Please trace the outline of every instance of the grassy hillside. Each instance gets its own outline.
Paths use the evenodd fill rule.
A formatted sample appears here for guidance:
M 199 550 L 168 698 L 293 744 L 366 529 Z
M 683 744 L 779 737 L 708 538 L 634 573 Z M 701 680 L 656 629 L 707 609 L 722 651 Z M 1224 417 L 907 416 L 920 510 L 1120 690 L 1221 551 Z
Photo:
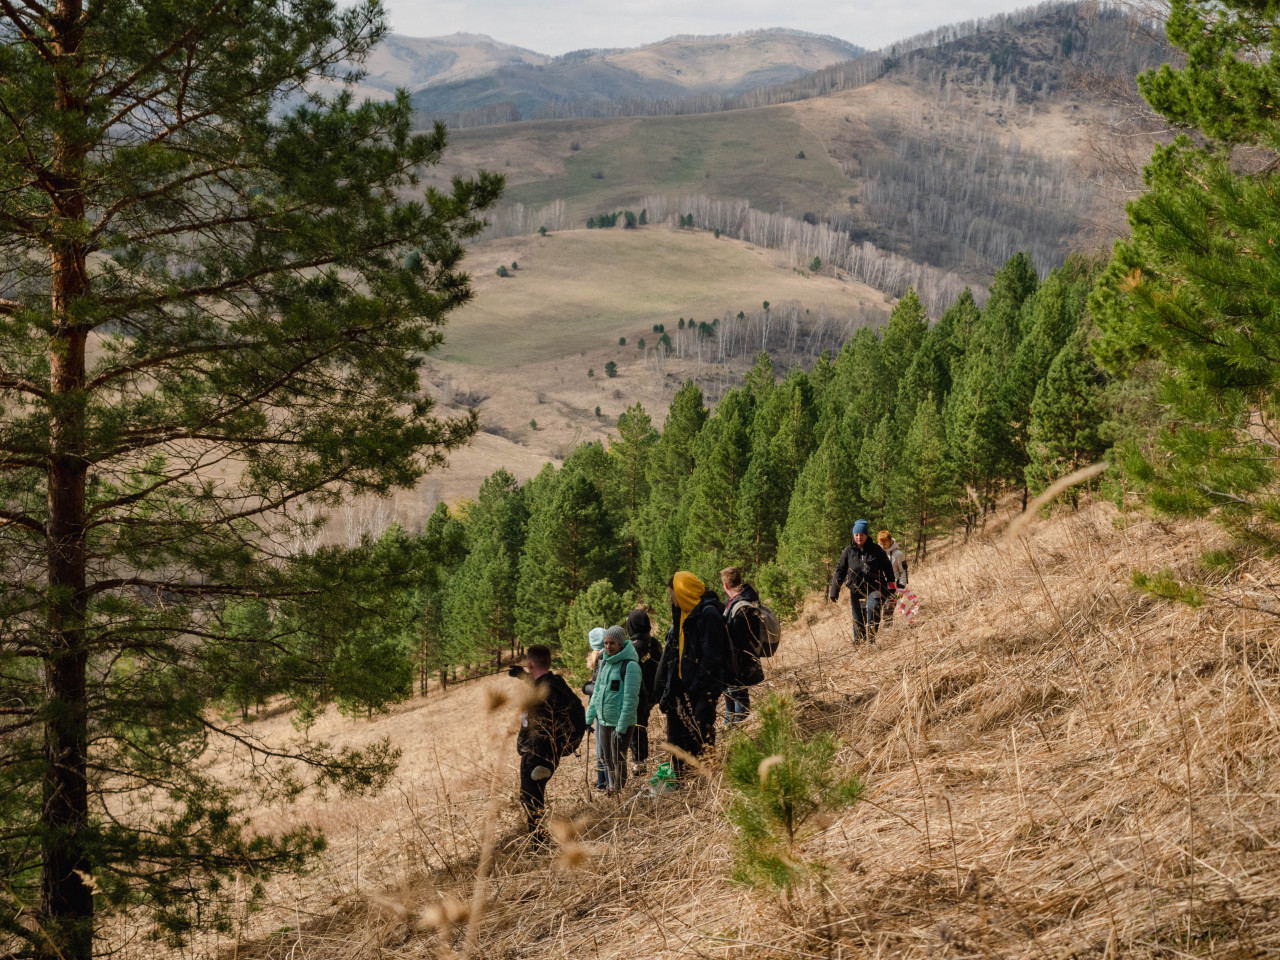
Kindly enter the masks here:
M 859 326 L 883 321 L 889 306 L 884 296 L 858 283 L 799 273 L 773 252 L 699 231 L 675 231 L 656 226 L 634 230 L 579 230 L 493 241 L 473 247 L 467 258 L 475 277 L 476 299 L 451 318 L 442 350 L 431 359 L 428 378 L 437 397 L 451 407 L 478 406 L 486 434 L 471 447 L 452 455 L 449 469 L 425 477 L 415 495 L 403 499 L 397 516 L 412 528 L 435 502 L 473 494 L 483 478 L 503 464 L 522 479 L 551 459 L 563 458 L 576 442 L 609 437 L 618 415 L 637 401 L 661 424 L 673 391 L 687 378 L 697 379 L 712 403 L 748 370 L 757 348 L 739 346 L 724 363 L 711 363 L 709 340 L 700 358 L 694 350 L 655 363 L 653 325 L 661 322 L 677 341 L 679 318 L 706 322 L 742 311 L 757 315 L 766 299 L 780 318 L 792 310 L 802 314 L 806 331 L 825 322 L 825 345 L 840 342 Z M 496 276 L 497 265 L 520 264 L 507 280 Z M 788 356 L 776 342 L 770 346 L 784 366 Z M 605 377 L 605 364 L 617 363 L 616 378 Z
M 678 317 L 709 321 L 740 310 L 756 310 L 765 299 L 777 303 L 793 300 L 814 311 L 824 307 L 834 313 L 858 315 L 865 309 L 887 310 L 886 298 L 864 286 L 827 276 L 809 276 L 782 265 L 769 251 L 699 231 L 674 231 L 663 225 L 636 229 L 576 230 L 489 242 L 471 249 L 467 257 L 474 274 L 475 300 L 452 317 L 438 360 L 501 371 L 577 356 L 628 363 L 641 336 L 653 341 L 652 324 L 663 323 L 674 333 Z M 520 268 L 507 279 L 496 277 L 496 266 L 517 262 Z M 627 336 L 631 345 L 620 350 L 618 337 Z
M 623 132 L 564 157 L 563 176 L 513 185 L 506 199 L 528 204 L 566 198 L 572 216 L 582 219 L 597 212 L 638 206 L 641 198 L 648 193 L 701 193 L 720 198 L 747 198 L 758 208 L 799 217 L 806 211 L 827 212 L 846 208 L 851 184 L 838 165 L 827 156 L 818 137 L 795 121 L 792 109 L 784 107 L 737 114 L 636 119 Z
M 828 822 L 805 850 L 830 865 L 824 888 L 804 884 L 787 899 L 730 883 L 734 838 L 721 813 L 728 799 L 715 753 L 700 786 L 658 799 L 604 801 L 590 795 L 582 758 L 567 759 L 550 784 L 554 813 L 575 820 L 578 840 L 550 851 L 533 850 L 520 833 L 514 801 L 518 682 L 495 676 L 405 704 L 387 716 L 353 722 L 330 714 L 312 734 L 355 746 L 388 736 L 405 751 L 396 785 L 377 798 L 261 809 L 254 818 L 266 828 L 308 822 L 327 830 L 332 843 L 314 875 L 267 890 L 267 912 L 200 948 L 236 960 L 467 956 L 540 958 L 653 956 L 748 957 L 1261 957 L 1280 949 L 1280 776 L 1274 759 L 1280 748 L 1280 634 L 1273 595 L 1248 585 L 1280 580 L 1275 561 L 1254 563 L 1246 583 L 1221 584 L 1215 601 L 1197 609 L 1164 605 L 1126 587 L 1131 569 L 1188 571 L 1218 537 L 1201 526 L 1169 527 L 1095 506 L 1032 525 L 1024 541 L 991 535 L 943 554 L 912 575 L 924 603 L 914 628 L 898 624 L 870 648 L 850 647 L 845 607 L 813 603 L 785 636 L 764 687 L 790 695 L 809 730 L 831 730 L 844 740 L 837 762 L 857 770 L 867 785 L 865 802 Z M 251 733 L 268 738 L 295 736 L 285 715 L 250 723 Z M 120 930 L 121 957 L 156 956 L 154 945 L 130 944 Z

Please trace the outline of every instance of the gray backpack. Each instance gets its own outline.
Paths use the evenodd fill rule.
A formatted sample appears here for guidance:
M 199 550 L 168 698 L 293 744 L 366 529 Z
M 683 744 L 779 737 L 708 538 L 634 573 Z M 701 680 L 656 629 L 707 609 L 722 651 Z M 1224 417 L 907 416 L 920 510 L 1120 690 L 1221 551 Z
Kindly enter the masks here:
M 733 616 L 738 616 L 738 609 L 755 611 L 761 629 L 755 639 L 757 648 L 754 652 L 757 657 L 772 657 L 776 652 L 781 640 L 781 627 L 776 613 L 762 601 L 758 602 L 747 602 L 743 601 L 735 605 Z

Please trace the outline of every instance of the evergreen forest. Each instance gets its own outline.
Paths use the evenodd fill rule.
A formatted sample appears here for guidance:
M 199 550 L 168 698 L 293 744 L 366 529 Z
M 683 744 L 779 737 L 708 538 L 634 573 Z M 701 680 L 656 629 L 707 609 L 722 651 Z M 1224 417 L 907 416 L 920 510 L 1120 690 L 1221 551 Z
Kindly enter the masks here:
M 739 565 L 781 615 L 794 615 L 805 593 L 826 583 L 858 517 L 891 531 L 910 558 L 923 559 L 941 536 L 969 536 L 1007 496 L 1025 503 L 1061 478 L 1101 460 L 1120 433 L 1112 412 L 1123 408 L 1130 432 L 1145 414 L 1098 365 L 1091 352 L 1088 297 L 1101 265 L 1077 254 L 1041 281 L 1028 255 L 1018 253 L 999 272 L 983 309 L 966 290 L 932 326 L 914 290 L 898 300 L 884 328 L 862 328 L 835 356 L 824 352 L 808 370 L 797 366 L 781 374 L 762 352 L 744 380 L 709 410 L 699 386 L 688 381 L 674 395 L 665 423 L 657 424 L 639 403 L 628 407 L 609 443 L 582 443 L 558 466 L 550 465 L 523 484 L 503 469 L 487 478 L 473 501 L 438 506 L 418 536 L 394 527 L 366 547 L 374 555 L 408 550 L 424 578 L 405 586 L 394 606 L 408 612 L 394 649 L 401 695 L 415 670 L 424 693 L 432 676 L 444 682 L 496 667 L 526 644 L 546 642 L 559 652 L 559 666 L 571 672 L 582 665 L 589 627 L 619 621 L 638 602 L 665 616 L 667 581 L 676 570 L 689 569 L 712 585 L 722 567 Z M 1060 496 L 1074 502 L 1084 487 L 1076 485 Z

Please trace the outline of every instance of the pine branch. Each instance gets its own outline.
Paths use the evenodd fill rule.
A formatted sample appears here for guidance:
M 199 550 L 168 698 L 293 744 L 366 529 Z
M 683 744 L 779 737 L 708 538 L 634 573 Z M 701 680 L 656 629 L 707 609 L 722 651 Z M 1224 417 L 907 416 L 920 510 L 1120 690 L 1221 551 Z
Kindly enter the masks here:
M 43 38 L 39 37 L 31 30 L 31 26 L 28 21 L 9 0 L 0 0 L 0 10 L 17 28 L 21 34 L 24 42 L 31 44 L 40 54 L 47 63 L 53 64 L 56 58 Z M 27 0 L 20 0 L 21 5 L 46 22 L 51 18 L 51 12 Z
M 208 177 L 216 177 L 226 172 L 239 168 L 240 164 L 223 164 L 209 166 L 147 191 L 125 195 L 104 209 L 98 222 L 86 236 L 86 245 L 93 246 L 101 235 L 107 231 L 119 213 L 149 201 L 165 196 L 182 187 L 188 186 Z M 127 238 L 125 243 L 136 243 L 141 238 Z
M 159 593 L 169 593 L 190 597 L 242 597 L 267 600 L 279 600 L 318 595 L 321 591 L 315 589 L 275 590 L 264 590 L 260 587 L 215 583 L 193 583 L 157 580 L 143 577 L 124 577 L 97 581 L 87 586 L 84 591 L 90 595 L 98 595 L 128 587 L 135 587 L 153 590 Z
M 30 516 L 12 511 L 0 509 L 0 526 L 12 525 L 27 529 L 43 535 L 45 531 L 44 525 Z
M 226 0 L 216 0 L 208 8 L 201 20 L 196 22 L 185 32 L 167 46 L 156 52 L 136 67 L 134 71 L 117 81 L 114 86 L 100 94 L 99 97 L 106 100 L 115 100 L 121 96 L 140 79 L 152 71 L 156 71 L 174 54 L 188 46 L 198 39 L 204 25 L 215 20 L 226 9 Z M 108 123 L 105 128 L 109 129 L 114 124 Z M 0 0 L 2 4 L 8 0 Z

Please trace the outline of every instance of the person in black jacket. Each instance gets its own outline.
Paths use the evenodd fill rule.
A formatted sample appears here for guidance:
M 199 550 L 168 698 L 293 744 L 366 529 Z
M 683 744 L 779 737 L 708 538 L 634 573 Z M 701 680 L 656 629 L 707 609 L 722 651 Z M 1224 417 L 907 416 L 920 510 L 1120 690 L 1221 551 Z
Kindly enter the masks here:
M 649 752 L 648 724 L 650 715 L 658 697 L 657 682 L 659 665 L 664 647 L 659 640 L 651 635 L 652 627 L 647 611 L 640 607 L 630 613 L 625 622 L 625 630 L 638 656 L 642 674 L 641 696 L 637 712 L 636 734 L 631 741 L 633 760 L 637 767 L 648 760 Z
M 666 716 L 669 743 L 695 757 L 708 745 L 714 744 L 717 700 L 725 687 L 724 677 L 728 674 L 727 639 L 719 597 L 692 573 L 682 571 L 674 575 L 668 587 L 672 603 L 673 624 L 669 632 L 659 670 L 660 708 Z M 678 778 L 685 775 L 685 762 L 678 756 L 673 758 L 673 766 Z
M 851 542 L 844 549 L 837 565 L 830 585 L 829 598 L 833 603 L 838 599 L 841 586 L 849 586 L 855 644 L 866 638 L 870 642 L 879 626 L 881 598 L 890 594 L 894 586 L 893 568 L 883 549 L 869 537 L 869 521 L 860 518 L 853 527 Z
M 581 701 L 561 676 L 550 672 L 551 652 L 548 646 L 536 644 L 528 647 L 526 664 L 527 674 L 517 666 L 510 670 L 512 676 L 529 675 L 536 690 L 545 690 L 545 695 L 527 708 L 522 715 L 520 729 L 517 736 L 517 751 L 520 757 L 520 793 L 529 831 L 537 834 L 545 811 L 545 796 L 548 782 L 562 756 L 574 748 L 570 745 L 579 741 L 585 728 L 585 712 Z
M 735 566 L 720 571 L 721 583 L 727 598 L 723 614 L 733 660 L 734 681 L 726 688 L 724 710 L 726 728 L 745 720 L 750 706 L 749 687 L 762 681 L 764 677 L 758 654 L 764 630 L 759 613 L 759 595 L 753 585 L 743 580 L 741 570 Z

